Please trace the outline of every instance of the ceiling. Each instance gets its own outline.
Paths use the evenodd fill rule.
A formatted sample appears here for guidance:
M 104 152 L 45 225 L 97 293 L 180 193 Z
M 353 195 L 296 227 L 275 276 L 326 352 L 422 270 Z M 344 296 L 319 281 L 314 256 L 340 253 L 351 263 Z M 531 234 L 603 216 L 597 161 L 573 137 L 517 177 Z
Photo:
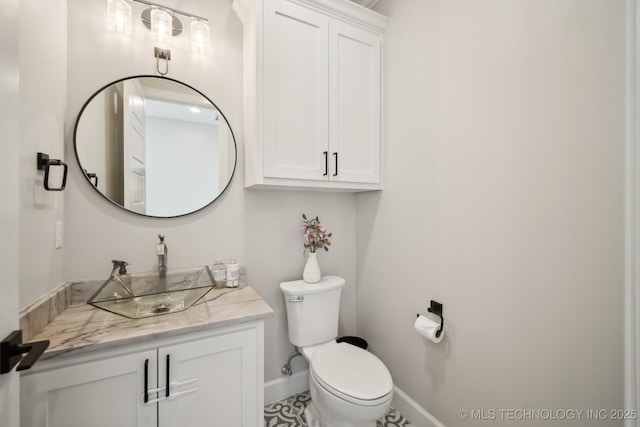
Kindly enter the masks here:
M 371 9 L 372 9 L 382 0 L 350 0 L 364 7 Z

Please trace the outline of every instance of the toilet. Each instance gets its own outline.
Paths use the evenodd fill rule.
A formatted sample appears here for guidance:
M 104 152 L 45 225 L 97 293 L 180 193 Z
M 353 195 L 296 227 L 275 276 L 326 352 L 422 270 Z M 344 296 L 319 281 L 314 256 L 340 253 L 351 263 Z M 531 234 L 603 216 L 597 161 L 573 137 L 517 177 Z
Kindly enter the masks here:
M 336 343 L 340 298 L 345 279 L 335 276 L 323 276 L 318 283 L 310 284 L 300 280 L 280 283 L 280 288 L 285 298 L 288 322 L 289 339 L 309 362 L 309 386 L 311 402 L 305 410 L 308 427 L 376 427 L 376 420 L 384 415 L 390 406 L 393 393 L 393 383 L 390 373 L 382 361 L 366 350 L 345 342 Z

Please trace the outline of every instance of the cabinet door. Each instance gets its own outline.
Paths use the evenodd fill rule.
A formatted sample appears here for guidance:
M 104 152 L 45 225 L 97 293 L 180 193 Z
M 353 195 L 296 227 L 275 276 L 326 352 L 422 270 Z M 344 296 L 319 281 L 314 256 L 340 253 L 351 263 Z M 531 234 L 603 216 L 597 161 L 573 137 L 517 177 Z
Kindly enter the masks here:
M 264 177 L 316 180 L 326 180 L 328 175 L 325 166 L 325 158 L 328 154 L 328 20 L 326 16 L 284 0 L 272 0 L 264 3 L 264 98 L 263 103 Z
M 347 182 L 364 183 L 380 183 L 381 155 L 381 36 L 351 25 L 338 21 L 331 21 L 330 26 L 329 66 L 330 72 L 330 179 Z
M 159 403 L 159 411 L 160 427 L 200 427 L 211 426 L 255 427 L 263 424 L 261 406 L 257 382 L 259 363 L 257 344 L 258 340 L 256 328 L 241 331 L 171 346 L 159 348 L 160 385 L 166 384 L 167 360 L 169 365 L 170 397 Z
M 152 350 L 49 370 L 24 374 L 21 378 L 21 427 L 134 427 L 138 426 L 151 427 L 157 425 L 157 417 L 156 404 L 145 405 L 143 400 L 145 381 L 145 361 L 147 361 L 148 379 L 148 388 L 155 387 L 157 375 L 156 351 Z

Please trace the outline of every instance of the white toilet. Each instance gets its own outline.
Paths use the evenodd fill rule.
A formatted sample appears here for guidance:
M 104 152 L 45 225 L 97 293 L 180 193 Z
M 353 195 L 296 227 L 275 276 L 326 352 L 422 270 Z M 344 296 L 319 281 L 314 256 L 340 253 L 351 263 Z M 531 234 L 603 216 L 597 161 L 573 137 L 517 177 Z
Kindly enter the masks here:
M 348 343 L 336 343 L 340 297 L 345 280 L 335 276 L 323 276 L 319 283 L 309 284 L 301 280 L 281 283 L 280 287 L 285 297 L 290 342 L 295 345 L 309 362 L 310 367 L 309 382 L 311 401 L 305 411 L 308 427 L 375 427 L 376 421 L 384 415 L 391 404 L 393 383 L 390 373 L 382 361 L 370 352 Z

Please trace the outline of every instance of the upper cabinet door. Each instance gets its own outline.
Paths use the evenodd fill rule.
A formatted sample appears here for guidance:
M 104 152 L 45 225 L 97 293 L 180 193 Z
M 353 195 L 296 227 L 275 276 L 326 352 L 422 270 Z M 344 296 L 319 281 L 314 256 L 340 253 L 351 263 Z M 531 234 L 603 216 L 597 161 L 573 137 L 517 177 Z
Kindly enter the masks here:
M 380 184 L 381 166 L 381 36 L 357 27 L 338 21 L 331 21 L 330 28 L 329 68 L 330 72 L 330 135 L 331 179 L 345 182 Z
M 285 0 L 273 0 L 264 4 L 264 140 L 264 177 L 315 180 L 326 180 L 328 174 L 325 170 L 325 155 L 328 139 L 328 22 L 325 16 Z

